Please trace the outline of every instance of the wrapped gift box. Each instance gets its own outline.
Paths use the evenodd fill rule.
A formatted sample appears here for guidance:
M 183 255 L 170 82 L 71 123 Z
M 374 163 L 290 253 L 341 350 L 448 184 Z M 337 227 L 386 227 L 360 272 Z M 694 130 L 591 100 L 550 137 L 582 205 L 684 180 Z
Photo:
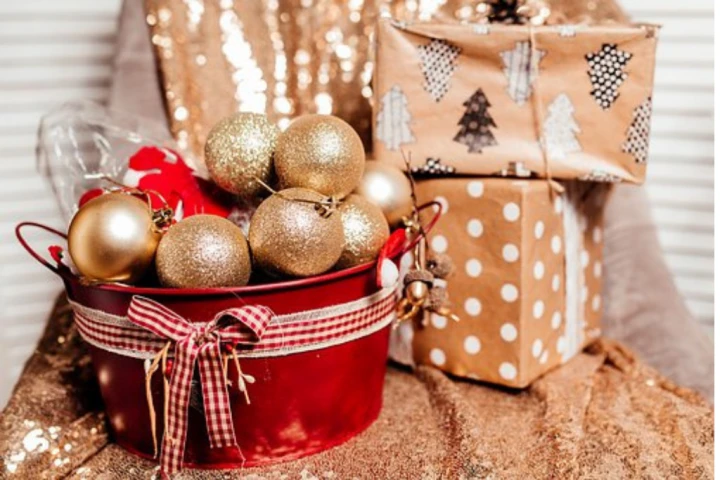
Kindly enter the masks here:
M 651 113 L 657 27 L 650 25 L 562 25 L 548 26 L 442 23 L 410 23 L 381 19 L 377 31 L 373 150 L 377 159 L 403 165 L 399 150 L 413 151 L 413 172 L 428 175 L 453 173 L 495 175 L 507 169 L 510 163 L 522 158 L 529 171 L 541 177 L 641 183 L 645 177 Z
M 513 387 L 524 387 L 544 372 L 567 361 L 599 335 L 602 305 L 602 207 L 606 186 L 576 182 L 561 195 L 555 193 L 547 181 L 498 178 L 456 178 L 424 180 L 416 185 L 419 202 L 436 200 L 443 206 L 444 214 L 428 238 L 430 250 L 451 255 L 456 271 L 446 280 L 452 311 L 461 318 L 458 322 L 432 313 L 425 327 L 417 320 L 404 322 L 394 331 L 390 355 L 396 360 L 408 364 L 430 364 L 457 376 L 473 378 Z

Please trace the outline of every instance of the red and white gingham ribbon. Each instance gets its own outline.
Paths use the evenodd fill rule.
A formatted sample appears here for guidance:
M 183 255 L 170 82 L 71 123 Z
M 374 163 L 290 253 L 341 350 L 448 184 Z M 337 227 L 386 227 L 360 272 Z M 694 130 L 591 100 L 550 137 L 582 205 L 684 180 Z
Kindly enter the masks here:
M 167 429 L 163 437 L 160 462 L 162 474 L 169 476 L 181 469 L 184 454 L 187 426 L 187 415 L 193 372 L 197 363 L 200 376 L 207 427 L 211 447 L 237 447 L 226 383 L 221 346 L 227 344 L 235 346 L 240 357 L 275 356 L 322 348 L 347 342 L 370 334 L 388 325 L 395 317 L 395 288 L 386 288 L 374 294 L 349 303 L 287 315 L 274 315 L 271 310 L 263 306 L 249 305 L 221 311 L 208 323 L 192 323 L 166 307 L 150 299 L 136 296 L 132 299 L 127 316 L 118 316 L 84 306 L 72 301 L 77 327 L 84 339 L 95 346 L 118 354 L 139 358 L 152 358 L 171 341 L 175 344 L 172 376 L 170 381 Z
M 192 379 L 196 363 L 199 369 L 206 423 L 211 448 L 228 447 L 237 447 L 220 347 L 222 343 L 234 345 L 255 342 L 260 339 L 275 314 L 267 307 L 251 305 L 225 310 L 217 314 L 212 321 L 202 324 L 193 324 L 171 310 L 147 298 L 133 296 L 128 312 L 128 320 L 162 338 L 175 342 L 175 359 L 170 384 L 167 428 L 163 437 L 160 460 L 162 474 L 171 475 L 181 469 L 185 447 L 187 427 L 187 414 L 191 391 Z

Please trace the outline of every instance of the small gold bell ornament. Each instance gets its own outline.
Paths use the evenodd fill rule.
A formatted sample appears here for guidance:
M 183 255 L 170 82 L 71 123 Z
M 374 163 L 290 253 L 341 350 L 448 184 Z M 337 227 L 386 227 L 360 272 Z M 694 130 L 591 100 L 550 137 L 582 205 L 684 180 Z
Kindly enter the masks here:
M 164 228 L 169 225 L 172 215 L 172 210 L 167 208 L 156 210 L 151 209 L 149 197 L 144 201 L 136 196 L 145 192 L 119 190 L 103 194 L 89 201 L 80 208 L 71 221 L 68 233 L 68 251 L 77 269 L 87 281 L 134 283 L 142 278 L 153 261 L 154 256 Z
M 241 229 L 227 219 L 213 215 L 200 214 L 188 217 L 168 229 L 159 244 L 155 262 L 159 281 L 163 286 L 177 288 L 201 288 L 243 286 L 248 283 L 251 272 L 251 260 L 247 241 Z
M 255 263 L 268 274 L 281 276 L 304 277 L 324 273 L 335 265 L 343 252 L 344 240 L 343 224 L 334 201 L 315 191 L 304 188 L 291 188 L 277 192 L 261 203 L 251 219 L 249 233 L 249 242 Z

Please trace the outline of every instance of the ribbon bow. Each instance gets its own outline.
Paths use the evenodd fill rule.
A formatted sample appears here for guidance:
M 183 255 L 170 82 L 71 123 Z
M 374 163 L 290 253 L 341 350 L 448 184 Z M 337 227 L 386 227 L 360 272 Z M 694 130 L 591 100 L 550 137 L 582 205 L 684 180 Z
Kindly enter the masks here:
M 166 354 L 172 342 L 175 343 L 175 357 L 169 391 L 166 387 L 165 427 L 160 458 L 161 471 L 164 476 L 169 476 L 181 469 L 184 455 L 187 429 L 187 414 L 191 391 L 191 383 L 196 362 L 199 370 L 207 429 L 211 448 L 228 447 L 237 447 L 226 381 L 226 368 L 221 351 L 221 345 L 251 344 L 258 341 L 274 316 L 273 312 L 265 306 L 249 305 L 220 311 L 209 323 L 192 323 L 159 303 L 141 296 L 133 296 L 128 312 L 129 321 L 169 340 L 168 345 L 159 352 L 153 365 L 157 368 L 158 358 Z M 242 373 L 235 357 L 238 374 L 238 387 L 247 395 L 245 382 L 253 383 L 254 379 Z M 155 440 L 155 421 L 151 421 Z M 152 373 L 148 372 L 148 382 Z

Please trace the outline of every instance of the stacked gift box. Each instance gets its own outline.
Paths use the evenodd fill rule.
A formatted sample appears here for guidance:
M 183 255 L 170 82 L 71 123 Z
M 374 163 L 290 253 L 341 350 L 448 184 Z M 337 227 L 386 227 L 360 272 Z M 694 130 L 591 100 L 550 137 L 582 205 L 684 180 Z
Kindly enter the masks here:
M 433 365 L 454 375 L 520 388 L 555 366 L 565 363 L 599 335 L 602 312 L 602 210 L 611 182 L 643 183 L 646 169 L 657 27 L 619 23 L 550 25 L 485 23 L 411 22 L 382 19 L 377 28 L 373 151 L 378 160 L 404 166 L 404 152 L 412 154 L 409 167 L 417 181 L 416 190 L 419 202 L 436 201 L 445 214 L 427 238 L 430 254 L 448 254 L 454 262 L 454 273 L 445 280 L 452 310 L 460 321 L 433 312 L 402 323 L 394 334 L 390 354 L 401 363 Z

